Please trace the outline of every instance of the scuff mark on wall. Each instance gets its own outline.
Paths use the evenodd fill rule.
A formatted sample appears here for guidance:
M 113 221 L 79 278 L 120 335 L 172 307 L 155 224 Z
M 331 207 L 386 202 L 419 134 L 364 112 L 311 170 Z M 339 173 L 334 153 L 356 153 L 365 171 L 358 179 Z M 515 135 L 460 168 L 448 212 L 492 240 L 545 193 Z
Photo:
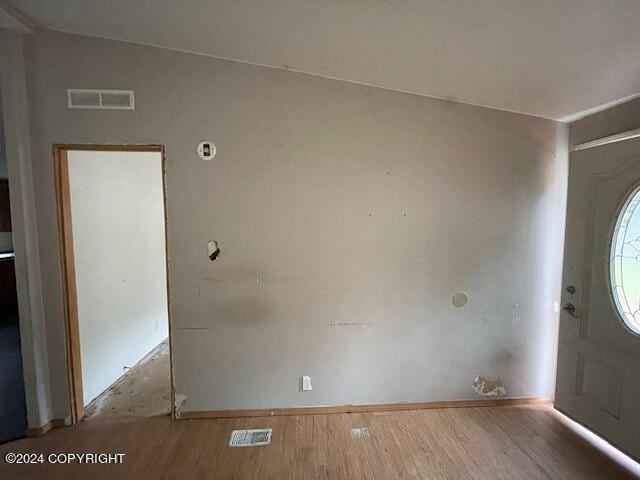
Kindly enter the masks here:
M 221 299 L 229 298 L 229 293 L 231 296 L 246 295 L 253 295 L 262 296 L 267 288 L 288 288 L 289 285 L 299 286 L 304 284 L 309 285 L 309 280 L 304 278 L 293 276 L 275 276 L 262 272 L 257 272 L 251 269 L 242 270 L 230 269 L 226 267 L 224 263 L 217 262 L 216 269 L 220 276 L 209 276 L 201 277 L 197 286 L 197 298 L 209 302 L 216 302 Z
M 513 303 L 512 316 L 512 325 L 514 328 L 518 328 L 521 323 L 521 316 L 519 304 L 515 303 L 514 305 Z
M 174 398 L 174 409 L 175 419 L 179 419 L 181 415 L 181 409 L 184 404 L 185 404 L 186 400 L 186 396 L 183 394 L 176 392 L 175 391 Z
M 208 243 L 208 254 L 209 258 L 211 261 L 215 261 L 219 256 L 221 252 L 219 248 L 218 242 L 214 240 L 210 240 Z
M 503 366 L 508 367 L 512 367 L 518 364 L 519 360 L 518 356 L 507 349 L 503 349 L 495 353 L 493 358 L 497 364 Z
M 488 379 L 478 374 L 474 379 L 472 385 L 474 391 L 480 395 L 485 396 L 497 396 L 506 395 L 506 392 L 502 378 L 498 377 L 497 379 L 493 380 Z

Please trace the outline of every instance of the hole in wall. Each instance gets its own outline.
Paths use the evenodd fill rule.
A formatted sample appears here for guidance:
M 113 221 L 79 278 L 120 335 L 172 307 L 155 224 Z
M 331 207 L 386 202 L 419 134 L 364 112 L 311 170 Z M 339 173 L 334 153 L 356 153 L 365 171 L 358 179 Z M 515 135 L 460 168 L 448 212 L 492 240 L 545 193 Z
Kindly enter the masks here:
M 208 256 L 209 258 L 212 262 L 216 260 L 219 256 L 221 251 L 220 251 L 219 247 L 218 242 L 214 240 L 210 240 L 208 243 Z

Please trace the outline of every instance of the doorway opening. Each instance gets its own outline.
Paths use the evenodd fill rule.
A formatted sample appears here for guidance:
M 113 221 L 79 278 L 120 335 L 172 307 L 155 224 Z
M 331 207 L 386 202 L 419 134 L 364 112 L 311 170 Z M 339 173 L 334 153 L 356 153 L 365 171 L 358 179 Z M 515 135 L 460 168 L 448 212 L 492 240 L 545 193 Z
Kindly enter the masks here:
M 27 427 L 27 416 L 22 362 L 17 290 L 15 271 L 15 256 L 13 246 L 13 233 L 10 208 L 9 182 L 2 110 L 2 105 L 0 105 L 0 286 L 0 443 L 24 437 Z
M 164 150 L 160 145 L 134 146 L 55 145 L 54 152 L 64 293 L 68 369 L 72 424 L 84 418 L 166 416 L 173 412 L 173 385 L 171 361 L 166 232 L 166 206 L 164 172 Z

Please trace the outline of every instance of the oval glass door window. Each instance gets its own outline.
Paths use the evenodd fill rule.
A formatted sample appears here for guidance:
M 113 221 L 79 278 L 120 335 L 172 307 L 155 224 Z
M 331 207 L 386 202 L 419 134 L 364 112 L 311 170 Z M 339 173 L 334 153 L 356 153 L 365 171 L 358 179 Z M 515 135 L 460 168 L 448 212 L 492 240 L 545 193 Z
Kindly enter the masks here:
M 610 255 L 610 277 L 612 294 L 616 308 L 625 325 L 634 333 L 640 335 L 640 190 L 638 186 L 628 197 L 618 217 L 613 234 Z

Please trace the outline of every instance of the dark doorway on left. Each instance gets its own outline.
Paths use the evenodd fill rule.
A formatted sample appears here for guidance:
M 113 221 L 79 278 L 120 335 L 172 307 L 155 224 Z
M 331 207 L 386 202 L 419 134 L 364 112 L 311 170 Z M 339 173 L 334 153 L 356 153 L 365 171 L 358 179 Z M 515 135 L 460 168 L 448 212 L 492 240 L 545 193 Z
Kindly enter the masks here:
M 27 428 L 26 406 L 22 363 L 15 268 L 10 209 L 9 186 L 7 171 L 7 162 L 4 145 L 4 130 L 0 123 L 0 443 L 23 437 Z

